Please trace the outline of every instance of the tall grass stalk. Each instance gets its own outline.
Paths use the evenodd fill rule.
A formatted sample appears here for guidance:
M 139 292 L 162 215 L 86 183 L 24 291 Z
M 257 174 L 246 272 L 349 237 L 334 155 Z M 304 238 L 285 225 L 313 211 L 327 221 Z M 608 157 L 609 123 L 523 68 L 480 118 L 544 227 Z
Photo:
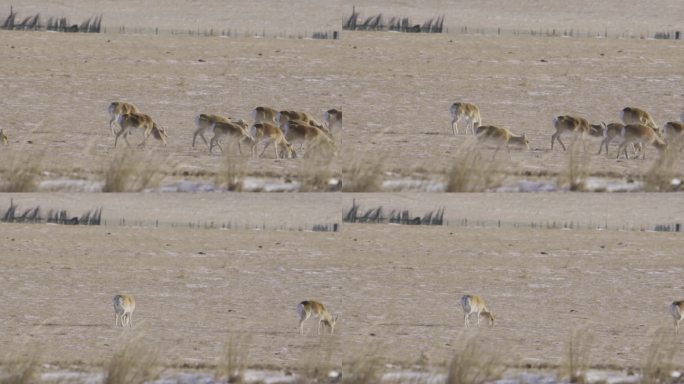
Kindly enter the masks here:
M 571 332 L 569 338 L 565 351 L 565 358 L 562 367 L 562 375 L 569 378 L 569 383 L 582 383 L 586 382 L 586 372 L 590 363 L 590 354 L 593 341 L 593 337 L 586 329 L 576 329 Z
M 478 384 L 490 382 L 501 378 L 505 368 L 500 356 L 493 345 L 489 345 L 486 341 L 476 336 L 464 337 L 459 343 L 464 346 L 460 351 L 455 354 L 450 363 L 447 378 L 445 384 Z
M 559 186 L 567 186 L 570 191 L 582 191 L 586 190 L 586 182 L 589 175 L 589 167 L 590 159 L 589 154 L 583 147 L 581 141 L 575 140 L 570 146 L 566 152 L 566 167 L 559 173 Z
M 501 160 L 497 160 L 484 155 L 474 138 L 462 144 L 455 158 L 453 166 L 446 171 L 447 184 L 446 189 L 447 192 L 480 192 L 501 186 L 504 177 Z
M 216 186 L 231 191 L 241 192 L 244 187 L 244 181 L 247 175 L 247 159 L 241 156 L 232 156 L 227 154 L 223 154 L 221 162 L 221 166 L 216 175 Z
M 159 351 L 153 347 L 140 336 L 136 336 L 124 340 L 112 357 L 105 365 L 105 375 L 104 384 L 140 384 L 157 379 L 161 372 L 159 361 Z
M 153 152 L 143 152 L 133 149 L 127 149 L 118 152 L 104 170 L 105 183 L 103 187 L 103 192 L 138 192 L 148 188 L 155 187 L 159 185 L 164 176 L 164 168 L 167 158 Z
M 684 148 L 684 138 L 679 138 L 668 141 L 668 147 L 662 152 L 661 152 L 650 168 L 645 174 L 643 178 L 644 179 L 645 187 L 648 191 L 670 191 L 680 187 L 673 184 L 673 179 L 682 177 L 682 171 L 677 168 L 677 162 L 681 159 Z
M 674 360 L 675 355 L 678 349 L 677 339 L 673 337 L 673 329 L 663 328 L 655 330 L 652 341 L 647 350 L 642 369 L 642 376 L 641 383 L 662 383 L 681 382 L 672 380 L 672 372 L 678 366 Z
M 37 189 L 38 179 L 42 172 L 43 161 L 45 154 L 45 150 L 33 151 L 25 151 L 21 148 L 3 149 L 0 152 L 0 192 L 32 192 Z
M 242 336 L 237 336 L 231 338 L 224 346 L 223 352 L 217 365 L 217 369 L 216 376 L 219 378 L 225 378 L 228 383 L 242 383 L 244 379 L 244 373 L 248 365 L 248 340 Z

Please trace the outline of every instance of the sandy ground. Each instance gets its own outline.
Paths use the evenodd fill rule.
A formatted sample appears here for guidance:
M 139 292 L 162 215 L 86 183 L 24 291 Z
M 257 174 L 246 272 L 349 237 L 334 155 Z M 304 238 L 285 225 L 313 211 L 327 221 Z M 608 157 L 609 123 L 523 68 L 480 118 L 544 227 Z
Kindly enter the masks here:
M 117 152 L 108 128 L 107 105 L 116 99 L 135 103 L 169 132 L 169 147 L 163 148 L 153 141 L 147 147 L 166 164 L 160 171 L 172 179 L 186 176 L 208 179 L 222 168 L 218 155 L 209 155 L 205 147 L 190 148 L 194 115 L 204 112 L 219 113 L 249 120 L 250 111 L 257 105 L 303 110 L 321 118 L 323 111 L 335 107 L 345 111 L 345 130 L 336 137 L 342 141 L 339 159 L 328 166 L 334 176 L 362 162 L 382 160 L 380 178 L 412 177 L 442 180 L 444 170 L 452 166 L 468 137 L 449 135 L 449 106 L 456 101 L 471 101 L 480 106 L 484 123 L 505 126 L 528 137 L 533 151 L 512 150 L 510 159 L 503 152 L 498 158 L 504 171 L 518 178 L 552 178 L 566 169 L 567 158 L 560 148 L 550 151 L 551 119 L 558 114 L 578 114 L 595 123 L 616 121 L 623 106 L 638 106 L 650 111 L 659 124 L 679 118 L 684 102 L 681 88 L 684 71 L 679 61 L 684 51 L 679 41 L 603 38 L 554 38 L 466 35 L 455 32 L 438 35 L 386 33 L 345 33 L 338 41 L 234 37 L 228 38 L 162 34 L 123 34 L 112 32 L 97 35 L 12 32 L 2 31 L 2 91 L 3 119 L 1 123 L 12 144 L 2 154 L 26 151 L 43 160 L 44 178 L 70 177 L 98 180 Z M 648 171 L 657 155 L 653 148 L 647 148 L 647 160 L 615 160 L 615 143 L 609 157 L 597 156 L 599 140 L 592 139 L 588 149 L 591 175 L 616 178 L 639 177 Z M 267 151 L 265 160 L 245 157 L 247 174 L 288 179 L 298 179 L 312 161 L 276 159 Z M 625 15 L 637 13 L 653 25 L 667 24 L 633 2 L 608 19 L 622 24 L 634 21 Z M 212 5 L 206 2 L 196 8 L 184 3 L 174 10 L 190 9 L 183 25 L 194 25 L 192 13 Z M 517 12 L 506 16 L 524 26 L 527 20 Z M 659 11 L 668 16 L 664 9 L 682 7 L 678 2 L 667 2 Z M 67 11 L 69 4 L 48 2 L 53 9 Z M 145 12 L 129 19 L 132 26 L 145 20 Z M 569 20 L 585 20 L 577 15 L 568 16 L 558 7 L 556 12 Z M 252 4 L 238 6 L 255 13 L 261 6 Z M 291 19 L 266 15 L 283 26 Z M 433 12 L 446 6 L 438 2 L 424 9 Z M 35 3 L 14 4 L 29 13 Z M 165 15 L 171 8 L 158 15 L 159 20 L 174 21 Z M 114 3 L 100 2 L 105 11 L 114 7 Z M 523 1 L 522 13 L 534 4 Z M 674 168 L 681 170 L 684 163 L 680 157 Z M 404 7 L 389 2 L 400 14 Z M 292 17 L 308 17 L 293 11 Z M 330 2 L 331 10 L 342 5 Z M 329 18 L 328 9 L 318 10 Z M 304 9 L 317 8 L 301 3 Z
M 507 363 L 542 366 L 562 364 L 564 348 L 571 330 L 580 328 L 593 335 L 592 364 L 598 366 L 639 367 L 657 328 L 671 331 L 672 323 L 666 307 L 681 291 L 680 233 L 512 228 L 414 227 L 391 225 L 346 225 L 341 233 L 170 228 L 149 226 L 70 227 L 40 224 L 1 224 L 3 256 L 0 260 L 0 290 L 3 294 L 0 343 L 15 351 L 38 342 L 43 360 L 63 367 L 80 362 L 85 368 L 108 360 L 121 337 L 132 333 L 112 327 L 111 296 L 123 292 L 134 294 L 138 304 L 134 317 L 137 331 L 159 350 L 165 364 L 204 366 L 216 363 L 225 342 L 239 337 L 253 366 L 302 369 L 320 361 L 320 348 L 332 348 L 331 364 L 345 364 L 369 349 L 396 366 L 410 367 L 424 355 L 429 356 L 428 365 L 439 366 L 463 346 L 462 336 L 477 334 L 484 343 L 497 345 Z M 335 337 L 322 340 L 311 333 L 315 322 L 306 323 L 307 337 L 297 335 L 295 305 L 303 299 L 320 299 L 340 318 Z M 496 327 L 465 331 L 458 299 L 464 293 L 482 294 L 498 317 Z M 585 195 L 591 210 L 626 219 L 620 199 L 591 201 L 598 195 Z M 458 210 L 465 198 L 497 210 L 487 195 L 458 195 L 451 201 L 440 201 L 450 213 Z M 641 215 L 659 203 L 660 195 L 631 195 Z M 129 209 L 142 205 L 151 212 L 167 202 L 136 199 L 133 195 L 127 198 Z M 411 208 L 406 196 L 386 196 L 385 203 Z M 551 201 L 542 208 L 551 217 L 564 211 Z M 511 208 L 509 218 L 523 221 L 531 213 Z M 652 219 L 668 219 L 670 213 L 656 210 Z M 362 202 L 379 201 L 381 194 Z M 239 194 L 233 196 L 234 205 L 240 202 Z M 246 198 L 245 205 L 254 204 L 253 198 Z M 269 203 L 259 204 L 267 211 Z

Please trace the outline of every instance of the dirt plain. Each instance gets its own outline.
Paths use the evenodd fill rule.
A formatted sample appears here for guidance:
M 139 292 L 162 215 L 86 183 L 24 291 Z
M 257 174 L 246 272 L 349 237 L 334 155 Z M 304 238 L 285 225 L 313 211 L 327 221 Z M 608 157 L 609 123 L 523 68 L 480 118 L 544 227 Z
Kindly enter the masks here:
M 6 208 L 11 198 L 23 208 L 39 205 L 80 214 L 102 205 L 107 225 L 95 227 L 0 223 L 1 364 L 37 345 L 41 361 L 63 369 L 96 370 L 111 357 L 123 336 L 137 334 L 160 351 L 164 365 L 205 368 L 217 363 L 226 342 L 239 339 L 252 367 L 305 370 L 331 350 L 331 365 L 342 366 L 370 351 L 394 368 L 439 369 L 462 347 L 463 336 L 473 335 L 502 352 L 502 361 L 512 366 L 553 367 L 563 363 L 565 346 L 573 328 L 592 335 L 592 367 L 640 368 L 656 331 L 673 326 L 666 305 L 681 295 L 681 234 L 638 230 L 681 221 L 684 205 L 680 194 L 239 194 L 235 193 L 41 194 L 0 195 L 0 208 Z M 99 181 L 118 153 L 107 124 L 106 106 L 115 99 L 135 102 L 170 132 L 168 148 L 152 142 L 143 150 L 164 159 L 166 180 L 212 178 L 221 168 L 221 155 L 209 155 L 205 146 L 191 147 L 194 115 L 201 112 L 218 112 L 246 119 L 256 105 L 305 110 L 318 115 L 332 106 L 345 111 L 345 129 L 338 137 L 341 151 L 330 167 L 336 177 L 365 160 L 382 162 L 382 178 L 442 179 L 468 137 L 448 135 L 450 104 L 460 99 L 479 103 L 485 123 L 505 125 L 530 137 L 532 152 L 514 150 L 503 166 L 512 177 L 550 178 L 563 171 L 568 158 L 559 148 L 550 151 L 551 117 L 577 113 L 594 121 L 616 121 L 619 109 L 629 104 L 649 109 L 659 123 L 677 119 L 684 109 L 682 41 L 615 37 L 684 29 L 679 1 L 661 1 L 658 9 L 640 1 L 459 2 L 429 1 L 419 8 L 402 1 L 356 3 L 364 15 L 381 12 L 421 19 L 446 13 L 449 34 L 415 35 L 392 33 L 343 33 L 340 41 L 288 38 L 337 28 L 352 5 L 346 2 L 295 2 L 289 9 L 267 2 L 123 1 L 20 1 L 12 3 L 22 16 L 38 12 L 80 20 L 102 12 L 108 32 L 98 35 L 0 31 L 0 110 L 10 145 L 0 149 L 0 162 L 23 153 L 42 160 L 42 181 L 64 178 Z M 409 209 L 418 214 L 444 206 L 449 227 L 346 224 L 339 233 L 307 231 L 312 225 L 338 223 L 353 199 L 364 206 Z M 296 334 L 296 302 L 316 298 L 328 303 L 341 318 L 334 337 L 316 338 L 310 319 L 306 338 Z M 648 147 L 646 161 L 590 155 L 591 175 L 619 179 L 638 178 L 648 171 L 657 155 Z M 244 160 L 247 175 L 288 179 L 300 177 L 311 159 L 257 159 L 231 154 L 227 158 Z M 497 315 L 496 327 L 465 331 L 458 299 L 464 293 L 481 293 Z M 113 328 L 111 297 L 123 291 L 135 295 L 138 303 L 132 331 Z M 609 32 L 609 38 L 516 36 L 511 30 L 552 29 Z M 528 222 L 581 222 L 581 230 L 528 228 Z M 189 36 L 187 30 L 234 28 L 233 37 Z M 489 35 L 459 33 L 463 26 L 490 29 Z M 204 228 L 207 222 L 234 222 L 232 229 Z M 265 33 L 265 38 L 244 37 L 245 32 Z M 586 229 L 608 222 L 609 230 Z M 464 218 L 487 226 L 459 224 Z M 674 165 L 680 177 L 684 159 Z M 119 34 L 121 25 L 136 32 Z M 492 5 L 501 11 L 492 18 Z

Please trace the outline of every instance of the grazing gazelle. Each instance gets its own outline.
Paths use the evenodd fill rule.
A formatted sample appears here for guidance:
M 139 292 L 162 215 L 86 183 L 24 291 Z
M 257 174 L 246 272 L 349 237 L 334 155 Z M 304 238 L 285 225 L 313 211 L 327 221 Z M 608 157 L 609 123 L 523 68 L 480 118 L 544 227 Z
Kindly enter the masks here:
M 461 297 L 461 302 L 464 313 L 464 317 L 465 327 L 470 327 L 470 321 L 469 319 L 470 315 L 476 313 L 477 315 L 477 321 L 478 328 L 480 325 L 480 316 L 483 315 L 489 319 L 489 325 L 493 327 L 495 318 L 493 313 L 487 309 L 484 300 L 480 296 L 476 295 L 465 295 Z
M 0 129 L 0 141 L 2 144 L 3 145 L 8 145 L 9 143 L 8 138 L 4 132 L 3 129 Z
M 258 106 L 251 113 L 252 118 L 255 123 L 266 123 L 277 124 L 276 119 L 278 111 L 270 107 Z
M 252 155 L 256 157 L 257 148 L 257 144 L 262 141 L 267 141 L 261 153 L 258 157 L 262 156 L 268 146 L 273 143 L 274 145 L 276 158 L 280 158 L 279 148 L 283 148 L 286 150 L 288 158 L 293 158 L 297 156 L 291 144 L 287 141 L 283 132 L 279 127 L 269 123 L 256 123 L 251 127 L 250 132 L 251 136 L 254 140 L 252 151 Z
M 116 133 L 112 124 L 114 121 L 118 121 L 118 118 L 122 115 L 132 113 L 140 113 L 139 109 L 134 105 L 129 103 L 123 102 L 112 102 L 108 108 L 108 112 L 110 116 L 109 124 L 112 134 L 117 134 Z
M 452 132 L 454 135 L 458 134 L 458 122 L 463 119 L 466 121 L 466 125 L 465 134 L 468 134 L 468 127 L 474 135 L 475 134 L 475 130 L 481 123 L 481 119 L 479 107 L 475 104 L 462 102 L 455 102 L 450 107 L 450 112 L 452 119 L 451 125 L 452 127 Z
M 684 301 L 674 301 L 670 306 L 670 311 L 674 319 L 675 331 L 675 335 L 679 334 L 678 333 L 678 330 L 679 324 L 684 318 Z
M 470 327 L 470 317 L 473 313 L 477 313 L 477 326 L 480 327 L 480 314 L 488 318 L 489 318 L 489 325 L 494 327 L 494 314 L 489 310 L 485 304 L 483 299 L 479 296 L 475 295 L 464 295 L 461 298 L 461 305 L 463 308 L 464 319 L 466 328 Z
M 230 117 L 224 117 L 219 115 L 209 114 L 201 114 L 195 117 L 195 124 L 197 128 L 193 135 L 192 147 L 195 147 L 196 138 L 198 134 L 209 148 L 209 143 L 204 136 L 204 134 L 212 130 L 213 123 L 218 121 L 225 122 L 233 122 L 242 125 L 243 127 L 247 124 L 242 120 L 236 120 Z
M 166 139 L 168 136 L 165 130 L 157 125 L 150 116 L 140 113 L 134 112 L 129 114 L 120 115 L 117 121 L 121 128 L 116 134 L 114 147 L 116 147 L 119 137 L 122 135 L 127 144 L 131 146 L 126 137 L 133 132 L 133 130 L 139 129 L 143 131 L 144 136 L 143 140 L 138 146 L 144 146 L 147 139 L 151 135 L 162 142 L 165 147 L 167 143 Z
M 617 159 L 619 158 L 621 151 L 624 151 L 625 158 L 629 158 L 627 153 L 626 146 L 629 144 L 642 144 L 642 158 L 645 159 L 645 144 L 651 144 L 660 151 L 663 151 L 667 146 L 666 142 L 660 137 L 652 127 L 641 124 L 630 124 L 623 127 L 621 133 L 623 140 L 618 149 Z M 638 154 L 634 157 L 638 159 Z
M 553 151 L 554 142 L 557 140 L 561 145 L 564 150 L 567 150 L 560 137 L 563 133 L 568 132 L 573 133 L 576 139 L 580 139 L 584 145 L 585 136 L 591 132 L 591 127 L 587 120 L 583 118 L 564 115 L 553 118 L 553 125 L 556 130 L 551 139 L 551 148 Z
M 325 131 L 317 127 L 298 120 L 288 120 L 284 125 L 284 130 L 285 137 L 292 145 L 296 142 L 300 142 L 300 150 L 304 143 L 311 144 L 312 147 L 324 149 L 326 152 L 330 151 L 334 153 L 336 147 L 334 142 Z M 309 147 L 307 147 L 307 154 L 309 151 Z
M 277 113 L 276 119 L 277 125 L 282 129 L 284 129 L 285 125 L 288 121 L 299 121 L 318 128 L 331 138 L 332 138 L 330 131 L 327 127 L 313 119 L 310 115 L 305 112 L 293 111 L 281 111 Z
M 342 123 L 342 111 L 337 109 L 328 109 L 324 114 L 324 120 L 325 124 L 330 132 L 334 132 L 342 129 L 343 124 Z
M 229 136 L 237 141 L 239 154 L 242 154 L 241 147 L 241 142 L 246 141 L 253 145 L 254 139 L 250 136 L 246 130 L 247 126 L 243 122 L 223 121 L 215 121 L 210 128 L 213 130 L 214 134 L 210 141 L 210 145 L 209 149 L 211 154 L 214 146 L 218 146 L 222 153 L 223 149 L 219 143 L 219 140 L 224 136 Z
M 478 141 L 488 141 L 497 145 L 493 158 L 495 157 L 502 145 L 505 146 L 510 156 L 510 152 L 509 143 L 517 144 L 524 147 L 528 150 L 530 150 L 529 141 L 526 139 L 525 134 L 520 135 L 516 135 L 506 128 L 488 125 L 490 126 L 477 126 L 476 133 Z
M 663 127 L 663 136 L 668 140 L 676 138 L 681 138 L 684 133 L 684 122 L 671 121 L 666 123 Z
M 625 107 L 620 111 L 619 116 L 625 125 L 634 124 L 640 124 L 645 125 L 651 127 L 654 131 L 658 132 L 659 130 L 651 115 L 646 111 L 639 108 L 629 107 Z
M 303 324 L 312 314 L 318 318 L 318 335 L 320 335 L 321 326 L 323 322 L 330 327 L 330 333 L 334 334 L 334 327 L 338 318 L 337 314 L 333 317 L 331 313 L 326 309 L 325 305 L 317 301 L 310 300 L 301 302 L 297 305 L 296 309 L 299 316 L 299 331 L 302 336 L 304 333 Z
M 121 324 L 121 328 L 127 325 L 130 327 L 132 326 L 132 314 L 135 309 L 135 301 L 133 297 L 129 295 L 116 295 L 113 299 L 114 308 L 115 314 L 115 326 Z

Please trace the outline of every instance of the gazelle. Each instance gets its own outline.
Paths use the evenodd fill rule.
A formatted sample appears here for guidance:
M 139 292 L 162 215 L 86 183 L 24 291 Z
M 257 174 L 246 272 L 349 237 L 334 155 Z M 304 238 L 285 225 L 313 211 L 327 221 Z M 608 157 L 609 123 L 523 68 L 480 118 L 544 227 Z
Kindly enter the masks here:
M 573 133 L 576 139 L 580 139 L 584 145 L 585 136 L 590 133 L 591 127 L 587 120 L 583 118 L 564 115 L 553 118 L 553 125 L 556 130 L 551 139 L 551 148 L 553 151 L 554 142 L 557 140 L 561 145 L 564 150 L 567 150 L 561 139 L 561 135 L 566 132 Z
M 285 124 L 283 129 L 286 139 L 292 144 L 299 142 L 301 148 L 305 142 L 306 143 L 318 148 L 325 147 L 324 150 L 329 150 L 334 152 L 336 148 L 335 143 L 324 131 L 317 127 L 298 120 L 288 120 Z
M 670 311 L 674 319 L 675 331 L 675 335 L 679 334 L 678 333 L 678 330 L 679 324 L 684 318 L 684 301 L 674 301 L 670 306 Z
M 666 142 L 660 137 L 652 127 L 641 124 L 631 124 L 623 126 L 621 133 L 623 140 L 618 149 L 617 159 L 620 155 L 620 152 L 624 150 L 625 158 L 628 158 L 626 147 L 629 144 L 636 144 L 638 143 L 642 145 L 642 158 L 645 159 L 645 144 L 650 143 L 660 151 L 664 150 L 667 146 Z M 634 157 L 638 159 L 638 154 Z
M 209 149 L 211 154 L 214 146 L 218 146 L 222 153 L 223 149 L 220 145 L 219 140 L 224 136 L 229 136 L 237 141 L 239 154 L 242 154 L 241 149 L 241 143 L 244 141 L 248 141 L 252 146 L 255 140 L 246 132 L 246 124 L 230 121 L 215 121 L 210 128 L 214 131 L 214 135 L 210 141 Z
M 608 146 L 611 141 L 616 137 L 621 136 L 622 129 L 625 125 L 621 123 L 611 123 L 606 125 L 605 125 L 603 133 L 603 139 L 601 142 L 598 154 L 601 154 L 604 145 L 606 149 L 606 153 L 608 153 Z
M 478 328 L 480 325 L 480 318 L 482 314 L 489 319 L 489 325 L 493 327 L 495 318 L 493 313 L 487 309 L 484 300 L 480 296 L 476 295 L 465 295 L 461 297 L 461 302 L 464 313 L 464 317 L 465 327 L 470 327 L 470 315 L 476 313 L 477 315 L 477 321 Z
M 2 144 L 3 145 L 8 145 L 9 143 L 8 136 L 7 138 L 6 134 L 5 134 L 3 129 L 0 129 L 0 141 Z
M 677 138 L 681 137 L 684 133 L 684 122 L 671 121 L 666 123 L 663 127 L 663 135 L 666 139 L 670 140 L 672 138 Z
M 505 146 L 510 156 L 509 142 L 515 144 L 525 147 L 528 150 L 530 150 L 529 141 L 526 139 L 525 134 L 520 135 L 516 135 L 506 128 L 488 125 L 490 126 L 480 126 L 476 128 L 476 133 L 478 141 L 488 141 L 496 144 L 497 147 L 493 157 L 495 157 L 502 145 Z
M 123 102 L 112 102 L 108 108 L 108 112 L 110 116 L 109 124 L 112 134 L 117 134 L 116 133 L 112 124 L 114 121 L 118 121 L 118 118 L 122 115 L 132 113 L 140 113 L 139 109 L 134 105 L 129 103 Z
M 461 119 L 466 121 L 466 128 L 465 133 L 468 134 L 468 128 L 470 128 L 474 136 L 475 130 L 481 123 L 481 119 L 479 107 L 475 104 L 462 102 L 455 102 L 450 107 L 450 112 L 452 119 L 451 125 L 452 127 L 452 132 L 454 135 L 458 134 L 458 123 Z
M 318 335 L 320 335 L 321 326 L 324 322 L 328 327 L 329 325 L 331 336 L 334 332 L 334 327 L 338 318 L 338 315 L 333 316 L 327 309 L 324 304 L 317 301 L 310 300 L 301 302 L 297 305 L 296 309 L 299 316 L 299 330 L 301 335 L 304 335 L 303 324 L 312 314 L 318 318 Z
M 137 129 L 143 130 L 144 140 L 138 145 L 144 146 L 147 139 L 151 135 L 162 142 L 165 147 L 168 144 L 166 140 L 168 136 L 165 130 L 157 125 L 150 116 L 140 113 L 134 112 L 131 113 L 120 115 L 117 120 L 118 123 L 121 127 L 120 131 L 116 133 L 114 148 L 117 146 L 118 138 L 122 135 L 128 146 L 131 146 L 127 139 L 127 136 Z
M 257 106 L 251 113 L 252 118 L 255 123 L 267 123 L 276 124 L 276 118 L 279 111 L 269 107 Z
M 280 158 L 279 148 L 284 148 L 287 152 L 287 158 L 293 158 L 297 156 L 291 144 L 287 141 L 283 132 L 279 127 L 269 123 L 255 123 L 250 130 L 250 134 L 254 141 L 252 149 L 252 155 L 255 156 L 257 151 L 257 144 L 262 141 L 267 141 L 261 153 L 258 157 L 262 156 L 268 146 L 273 143 L 275 150 L 275 154 L 276 158 Z
M 225 122 L 233 122 L 241 125 L 245 128 L 246 124 L 243 120 L 236 120 L 231 118 L 218 115 L 210 114 L 201 114 L 196 116 L 195 120 L 195 124 L 197 128 L 193 135 L 192 147 L 195 147 L 196 138 L 198 134 L 209 148 L 209 143 L 204 136 L 204 134 L 212 130 L 212 126 L 214 122 L 218 121 Z
M 132 326 L 132 314 L 135 309 L 135 301 L 133 297 L 129 295 L 116 295 L 113 299 L 114 308 L 115 314 L 115 326 L 121 324 L 121 328 L 127 325 L 130 327 Z
M 645 125 L 651 127 L 654 131 L 658 132 L 659 130 L 651 115 L 647 112 L 639 108 L 629 107 L 625 107 L 620 111 L 619 116 L 625 125 L 634 124 L 640 124 Z
M 324 120 L 325 124 L 330 132 L 333 132 L 338 130 L 342 130 L 342 111 L 337 109 L 328 109 L 324 114 Z
M 320 129 L 327 135 L 332 138 L 331 134 L 329 129 L 322 124 L 318 122 L 305 112 L 293 111 L 281 111 L 277 113 L 276 119 L 277 125 L 283 129 L 285 125 L 288 121 L 294 120 L 303 122 L 309 125 L 314 126 Z

